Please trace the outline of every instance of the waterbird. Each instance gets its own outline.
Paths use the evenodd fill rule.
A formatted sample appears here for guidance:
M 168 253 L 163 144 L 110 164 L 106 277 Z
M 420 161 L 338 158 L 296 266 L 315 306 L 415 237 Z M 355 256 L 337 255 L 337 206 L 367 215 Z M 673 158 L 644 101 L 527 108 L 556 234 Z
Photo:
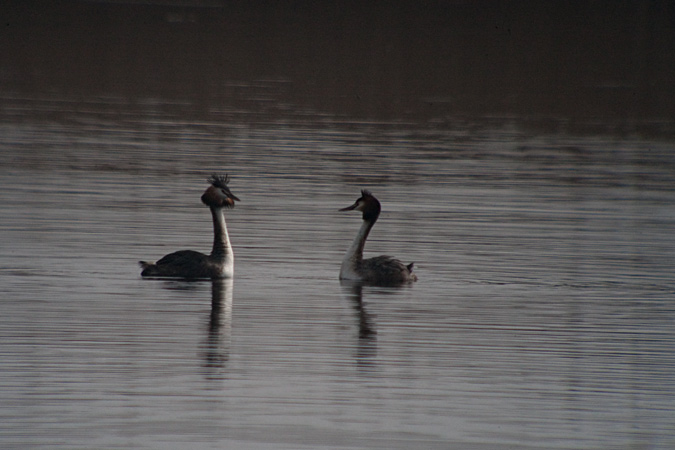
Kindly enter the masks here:
M 224 210 L 235 206 L 234 200 L 241 201 L 228 188 L 229 177 L 214 174 L 206 180 L 211 184 L 201 196 L 201 201 L 210 208 L 213 221 L 214 236 L 212 252 L 208 255 L 192 250 L 182 250 L 166 255 L 155 263 L 138 261 L 142 269 L 141 277 L 162 277 L 196 279 L 205 279 L 232 278 L 234 273 L 234 256 L 228 233 L 224 214 Z
M 352 205 L 338 211 L 361 211 L 363 222 L 352 244 L 349 248 L 342 262 L 339 276 L 340 280 L 348 280 L 377 285 L 398 285 L 417 281 L 417 277 L 413 272 L 413 263 L 406 265 L 399 260 L 386 255 L 363 259 L 363 253 L 366 240 L 381 212 L 380 202 L 367 190 L 361 190 L 361 197 Z

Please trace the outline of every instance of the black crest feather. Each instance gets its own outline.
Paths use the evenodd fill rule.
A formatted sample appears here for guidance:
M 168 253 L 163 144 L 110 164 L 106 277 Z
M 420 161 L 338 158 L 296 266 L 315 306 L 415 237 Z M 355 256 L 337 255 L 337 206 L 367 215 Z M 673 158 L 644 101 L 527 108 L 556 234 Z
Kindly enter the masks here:
M 219 188 L 223 188 L 226 189 L 229 182 L 229 178 L 227 174 L 223 176 L 214 173 L 209 177 L 207 181 L 215 187 Z
M 361 190 L 361 193 L 363 197 L 370 196 L 372 196 L 372 193 L 368 190 L 365 189 Z

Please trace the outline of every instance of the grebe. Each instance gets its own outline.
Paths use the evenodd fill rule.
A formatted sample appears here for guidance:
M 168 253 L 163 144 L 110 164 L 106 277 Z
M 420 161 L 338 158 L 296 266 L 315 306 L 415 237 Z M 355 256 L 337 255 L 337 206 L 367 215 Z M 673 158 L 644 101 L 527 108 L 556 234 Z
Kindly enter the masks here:
M 413 263 L 406 265 L 394 258 L 387 256 L 380 256 L 367 259 L 363 259 L 363 251 L 368 235 L 378 218 L 381 210 L 380 202 L 367 190 L 361 190 L 362 195 L 353 205 L 339 210 L 344 211 L 356 210 L 362 212 L 363 223 L 351 246 L 343 259 L 339 276 L 341 280 L 354 280 L 370 284 L 387 285 L 394 285 L 417 281 L 417 277 L 413 272 Z
M 234 270 L 234 258 L 223 212 L 224 208 L 234 208 L 234 201 L 241 201 L 233 195 L 227 185 L 229 181 L 228 176 L 220 176 L 213 174 L 207 181 L 211 184 L 201 197 L 201 201 L 210 208 L 213 220 L 214 234 L 213 248 L 210 255 L 190 250 L 182 250 L 166 255 L 154 264 L 143 261 L 138 262 L 143 269 L 141 275 L 145 277 L 164 277 L 198 279 L 209 278 L 232 278 Z

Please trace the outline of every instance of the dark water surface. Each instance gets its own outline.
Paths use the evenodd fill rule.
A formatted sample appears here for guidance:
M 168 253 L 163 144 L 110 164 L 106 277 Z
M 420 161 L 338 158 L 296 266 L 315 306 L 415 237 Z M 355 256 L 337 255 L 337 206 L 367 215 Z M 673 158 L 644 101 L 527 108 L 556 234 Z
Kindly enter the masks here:
M 441 111 L 395 100 L 423 96 L 400 78 L 403 97 L 392 96 L 392 90 L 367 91 L 401 107 L 387 117 L 388 104 L 353 110 L 338 101 L 346 93 L 343 83 L 328 91 L 324 109 L 317 91 L 292 92 L 299 75 L 311 78 L 311 65 L 290 73 L 277 65 L 277 77 L 249 79 L 245 69 L 230 77 L 217 66 L 214 85 L 188 84 L 169 69 L 157 75 L 162 84 L 149 96 L 135 90 L 144 78 L 133 71 L 118 85 L 97 77 L 82 87 L 84 65 L 46 77 L 45 67 L 25 53 L 19 62 L 5 65 L 5 80 L 26 80 L 3 87 L 0 137 L 0 448 L 280 449 L 485 449 L 674 448 L 675 444 L 675 160 L 672 120 L 656 102 L 642 103 L 655 114 L 597 120 L 540 112 L 526 117 L 496 109 L 485 113 Z M 211 171 L 231 174 L 231 189 L 242 201 L 226 215 L 236 258 L 234 281 L 208 282 L 141 280 L 137 260 L 153 260 L 178 249 L 210 250 L 212 236 L 210 215 L 199 199 Z M 366 187 L 381 200 L 384 209 L 366 247 L 366 255 L 391 254 L 415 265 L 420 281 L 406 288 L 342 286 L 337 279 L 341 258 L 360 225 L 359 215 L 336 211 L 351 204 Z M 190 9 L 160 10 L 161 23 L 189 25 L 197 18 Z M 368 73 L 361 84 L 350 71 L 355 86 L 373 86 L 378 74 Z M 203 42 L 197 40 L 175 56 L 178 62 Z M 191 99 L 200 85 L 212 103 Z M 46 23 L 40 20 L 16 13 L 35 28 Z M 25 44 L 41 53 L 46 42 Z M 372 48 L 381 48 L 373 31 Z M 246 48 L 232 44 L 240 57 Z

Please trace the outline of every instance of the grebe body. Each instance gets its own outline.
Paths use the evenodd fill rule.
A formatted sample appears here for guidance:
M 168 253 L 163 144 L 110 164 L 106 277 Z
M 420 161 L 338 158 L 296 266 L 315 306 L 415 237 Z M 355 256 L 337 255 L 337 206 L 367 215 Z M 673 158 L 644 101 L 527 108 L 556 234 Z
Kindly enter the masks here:
M 398 285 L 417 281 L 417 277 L 413 272 L 413 263 L 406 265 L 397 259 L 386 255 L 371 258 L 363 259 L 363 252 L 366 240 L 371 230 L 378 218 L 381 210 L 380 202 L 367 190 L 362 190 L 362 195 L 353 205 L 339 210 L 344 211 L 356 210 L 362 212 L 363 222 L 353 242 L 342 261 L 339 279 L 355 281 L 378 285 Z
M 142 277 L 161 277 L 195 279 L 203 279 L 232 278 L 234 273 L 234 257 L 228 233 L 224 215 L 225 209 L 234 207 L 234 201 L 241 201 L 233 195 L 227 185 L 229 180 L 227 176 L 222 177 L 214 174 L 207 180 L 211 184 L 201 197 L 201 201 L 210 208 L 213 220 L 214 238 L 211 254 L 207 255 L 196 251 L 188 250 L 182 250 L 166 255 L 155 263 L 139 262 L 142 269 Z

